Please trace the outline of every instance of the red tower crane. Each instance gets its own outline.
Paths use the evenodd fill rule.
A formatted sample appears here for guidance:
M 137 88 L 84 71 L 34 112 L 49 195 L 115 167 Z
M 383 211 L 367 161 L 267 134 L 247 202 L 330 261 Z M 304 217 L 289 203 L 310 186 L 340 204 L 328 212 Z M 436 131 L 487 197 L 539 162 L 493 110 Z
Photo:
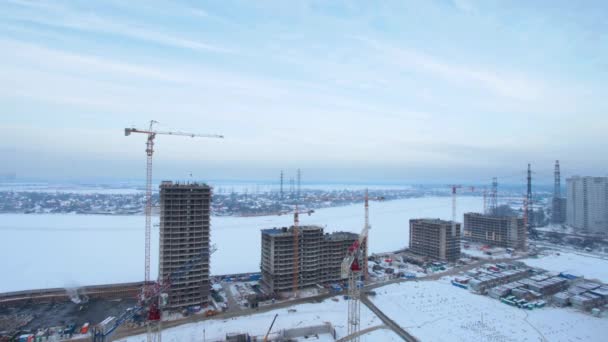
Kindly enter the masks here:
M 360 290 L 358 285 L 358 281 L 361 277 L 362 269 L 360 263 L 365 263 L 362 270 L 367 270 L 367 240 L 370 227 L 369 220 L 369 198 L 367 188 L 365 194 L 365 217 L 364 226 L 357 240 L 349 248 L 346 255 L 341 264 L 341 277 L 344 279 L 348 278 L 348 294 L 349 298 L 348 311 L 348 336 L 352 336 L 351 341 L 359 341 L 358 333 L 360 328 Z

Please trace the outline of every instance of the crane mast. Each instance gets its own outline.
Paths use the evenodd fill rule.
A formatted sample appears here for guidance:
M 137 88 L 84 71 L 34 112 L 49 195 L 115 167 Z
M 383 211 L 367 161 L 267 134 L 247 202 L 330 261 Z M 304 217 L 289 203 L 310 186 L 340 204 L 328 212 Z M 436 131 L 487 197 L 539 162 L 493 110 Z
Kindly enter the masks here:
M 145 197 L 146 201 L 145 208 L 145 263 L 144 292 L 148 290 L 148 284 L 150 280 L 150 247 L 151 225 L 151 209 L 152 205 L 151 198 L 152 176 L 152 166 L 153 158 L 155 133 L 150 133 L 147 138 L 146 147 L 146 153 L 147 157 L 146 162 L 146 190 Z M 151 120 L 149 128 L 149 132 L 153 130 L 153 125 L 157 121 Z
M 310 216 L 315 210 L 310 210 L 300 211 L 296 202 L 294 214 L 293 239 L 293 249 L 294 253 L 293 260 L 293 285 L 292 283 L 294 298 L 298 298 L 299 284 L 299 268 L 300 264 L 299 259 L 299 246 L 300 242 L 299 235 L 299 214 L 305 213 Z
M 365 282 L 369 281 L 368 266 L 368 249 L 369 243 L 368 245 L 369 234 L 367 233 L 362 243 L 364 247 L 363 258 L 363 274 Z M 366 188 L 365 197 L 365 218 L 364 227 L 367 227 L 368 231 L 370 229 L 369 218 L 369 198 L 367 189 Z
M 207 135 L 181 132 L 177 131 L 162 131 L 154 130 L 154 125 L 159 122 L 151 120 L 147 130 L 142 130 L 134 128 L 124 128 L 125 136 L 129 136 L 133 133 L 147 134 L 146 149 L 146 164 L 145 213 L 145 258 L 144 285 L 142 289 L 141 298 L 142 301 L 152 295 L 154 291 L 154 286 L 150 279 L 150 248 L 151 226 L 152 198 L 152 179 L 153 163 L 154 143 L 156 135 L 170 135 L 194 137 L 219 138 L 223 138 L 222 135 L 205 134 Z M 155 341 L 160 342 L 160 323 L 161 319 L 160 314 L 160 308 L 158 303 L 150 303 L 148 315 L 148 321 L 158 321 Z M 149 325 L 147 337 L 148 342 L 153 340 L 150 323 Z
M 360 263 L 361 254 L 367 252 L 367 245 L 361 246 L 367 241 L 368 233 L 370 227 L 369 222 L 369 201 L 368 192 L 366 188 L 365 197 L 365 217 L 364 226 L 357 240 L 349 248 L 346 256 L 343 260 L 341 266 L 341 278 L 348 278 L 348 295 L 349 299 L 348 306 L 348 336 L 351 336 L 351 341 L 359 341 L 357 334 L 360 329 L 360 290 L 357 283 L 361 276 L 362 271 Z M 367 264 L 362 266 L 367 269 Z M 367 259 L 365 255 L 364 259 L 365 263 Z
M 293 268 L 293 290 L 294 298 L 298 298 L 299 278 L 299 221 L 299 217 L 298 206 L 296 203 L 296 208 L 294 214 L 293 240 L 294 261 Z

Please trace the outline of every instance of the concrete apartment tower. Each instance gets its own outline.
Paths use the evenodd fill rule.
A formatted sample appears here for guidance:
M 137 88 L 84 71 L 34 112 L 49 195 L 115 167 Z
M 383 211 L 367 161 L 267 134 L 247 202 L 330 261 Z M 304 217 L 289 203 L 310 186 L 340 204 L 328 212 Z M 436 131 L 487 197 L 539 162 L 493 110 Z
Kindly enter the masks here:
M 460 233 L 461 229 L 459 223 L 456 224 L 456 232 L 452 236 L 452 222 L 436 219 L 410 219 L 410 226 L 409 249 L 414 253 L 436 259 L 452 262 L 457 261 L 460 257 Z
M 358 234 L 343 232 L 337 232 L 325 234 L 323 228 L 318 226 L 300 226 L 298 237 L 299 264 L 298 287 L 303 288 L 320 284 L 341 281 L 340 267 L 348 249 L 358 238 Z M 293 227 L 265 229 L 261 230 L 261 261 L 262 285 L 271 292 L 285 292 L 293 290 L 294 252 L 294 246 Z
M 207 184 L 189 183 L 183 184 L 163 181 L 160 186 L 160 237 L 159 274 L 162 280 L 173 272 L 180 269 L 189 261 L 204 254 L 201 261 L 196 263 L 186 274 L 179 278 L 172 280 L 172 284 L 168 291 L 168 300 L 167 309 L 178 309 L 197 305 L 206 306 L 209 302 L 210 283 L 209 278 L 210 219 L 211 188 Z
M 560 165 L 557 159 L 555 163 L 554 176 L 554 191 L 552 201 L 552 213 L 551 222 L 555 224 L 560 224 L 566 221 L 566 199 L 561 197 L 561 178 Z
M 608 232 L 608 177 L 581 177 L 575 176 L 566 180 L 567 184 L 567 224 L 577 229 L 583 230 L 594 233 Z
M 476 213 L 466 213 L 464 216 L 464 239 L 471 241 L 500 247 L 511 248 L 525 251 L 527 243 L 527 236 L 523 218 L 487 215 Z

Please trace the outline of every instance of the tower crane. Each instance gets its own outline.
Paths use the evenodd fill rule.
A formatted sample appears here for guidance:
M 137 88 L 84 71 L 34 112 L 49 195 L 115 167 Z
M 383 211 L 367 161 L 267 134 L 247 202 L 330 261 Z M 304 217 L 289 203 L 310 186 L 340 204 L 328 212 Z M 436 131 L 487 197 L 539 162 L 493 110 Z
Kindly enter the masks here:
M 215 138 L 223 138 L 223 135 L 207 134 L 197 134 L 174 131 L 160 131 L 154 129 L 154 125 L 158 123 L 157 121 L 151 119 L 148 130 L 144 130 L 135 128 L 125 128 L 124 132 L 126 137 L 134 133 L 147 134 L 146 151 L 147 158 L 146 169 L 146 192 L 145 197 L 146 201 L 145 208 L 145 271 L 144 284 L 141 295 L 142 299 L 148 297 L 152 290 L 153 285 L 150 281 L 150 247 L 151 225 L 151 211 L 152 203 L 151 199 L 152 185 L 152 166 L 154 147 L 154 142 L 157 135 L 169 135 L 194 137 Z M 151 341 L 151 335 L 149 331 L 148 336 L 148 341 Z
M 369 281 L 368 266 L 367 268 L 368 262 L 369 238 L 369 231 L 365 237 L 361 244 L 363 249 L 363 263 L 364 267 L 362 268 L 363 272 L 363 275 L 365 282 Z M 365 195 L 363 196 L 365 208 L 365 224 L 368 228 L 368 230 L 371 229 L 371 225 L 369 223 L 369 200 L 383 201 L 385 199 L 383 196 L 379 196 L 370 198 L 367 189 L 365 191 Z M 359 196 L 357 199 L 361 199 Z
M 294 298 L 298 298 L 299 280 L 299 268 L 300 264 L 299 259 L 299 215 L 304 213 L 310 216 L 315 210 L 304 210 L 300 211 L 297 202 L 293 213 L 294 215 L 293 238 L 294 263 L 293 266 L 293 290 Z
M 348 336 L 352 336 L 351 341 L 359 342 L 359 336 L 353 336 L 360 331 L 360 291 L 357 282 L 361 277 L 361 273 L 362 269 L 360 264 L 362 255 L 367 250 L 361 245 L 367 240 L 368 232 L 370 227 L 369 222 L 369 201 L 368 192 L 366 189 L 365 196 L 365 221 L 364 226 L 357 240 L 348 248 L 347 253 L 341 264 L 341 278 L 348 278 L 348 295 L 349 299 L 348 310 Z M 367 269 L 367 264 L 363 266 Z
M 464 187 L 461 185 L 450 185 L 451 189 L 452 199 L 452 217 L 451 232 L 452 236 L 456 236 L 456 214 L 457 194 L 457 190 Z M 475 187 L 473 186 L 467 186 L 466 188 L 471 192 L 475 192 Z M 485 210 L 485 189 L 484 191 L 484 212 Z M 461 236 L 463 233 L 462 226 L 461 228 Z
M 463 186 L 459 185 L 453 185 L 451 186 L 452 192 L 452 214 L 451 233 L 453 238 L 456 234 L 456 199 L 457 189 L 461 188 Z
M 278 313 L 277 315 L 276 313 L 269 328 L 265 336 L 264 337 L 263 342 L 267 342 L 268 341 L 268 337 L 276 320 L 277 316 L 278 318 Z
M 365 225 L 368 226 L 368 229 L 371 229 L 371 225 L 369 225 L 369 201 L 384 201 L 386 197 L 382 196 L 369 197 L 368 189 L 365 190 L 365 195 L 361 196 L 353 196 L 349 199 L 356 201 L 363 200 L 365 204 Z M 364 249 L 363 254 L 363 264 L 366 265 L 368 264 L 369 235 L 367 234 L 364 240 L 361 244 L 362 248 Z M 363 268 L 363 275 L 365 282 L 369 281 L 369 277 L 368 270 L 367 266 Z M 332 200 L 333 198 L 329 196 L 320 197 L 325 200 Z
M 204 257 L 209 256 L 214 253 L 217 249 L 216 245 L 211 245 L 208 251 L 203 251 L 192 258 L 185 263 L 178 269 L 171 273 L 161 281 L 151 287 L 145 296 L 140 297 L 136 306 L 124 312 L 108 326 L 99 329 L 96 327 L 93 332 L 93 342 L 102 342 L 110 338 L 114 331 L 137 315 L 143 312 L 146 313 L 146 308 L 148 308 L 146 320 L 160 320 L 160 304 L 161 296 L 171 287 L 172 283 L 184 277 L 191 269 L 202 261 Z

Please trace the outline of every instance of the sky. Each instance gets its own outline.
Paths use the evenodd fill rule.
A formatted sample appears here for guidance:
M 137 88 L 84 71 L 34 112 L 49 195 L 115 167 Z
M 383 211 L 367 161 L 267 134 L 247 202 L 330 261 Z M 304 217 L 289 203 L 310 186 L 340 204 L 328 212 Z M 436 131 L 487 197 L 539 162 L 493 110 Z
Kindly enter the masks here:
M 225 139 L 160 136 L 156 138 L 154 177 L 180 179 L 191 173 L 200 179 L 275 179 L 283 168 L 288 174 L 301 167 L 305 180 L 423 182 L 489 182 L 492 176 L 515 175 L 514 181 L 523 181 L 527 163 L 532 163 L 536 177 L 550 181 L 554 160 L 561 160 L 563 174 L 608 175 L 607 139 L 608 117 L 608 4 L 604 1 L 307 1 L 59 1 L 3 0 L 0 5 L 0 174 L 14 172 L 22 179 L 142 179 L 145 171 L 145 135 L 124 136 L 124 127 L 146 128 L 152 119 L 158 121 L 157 130 L 225 135 Z

